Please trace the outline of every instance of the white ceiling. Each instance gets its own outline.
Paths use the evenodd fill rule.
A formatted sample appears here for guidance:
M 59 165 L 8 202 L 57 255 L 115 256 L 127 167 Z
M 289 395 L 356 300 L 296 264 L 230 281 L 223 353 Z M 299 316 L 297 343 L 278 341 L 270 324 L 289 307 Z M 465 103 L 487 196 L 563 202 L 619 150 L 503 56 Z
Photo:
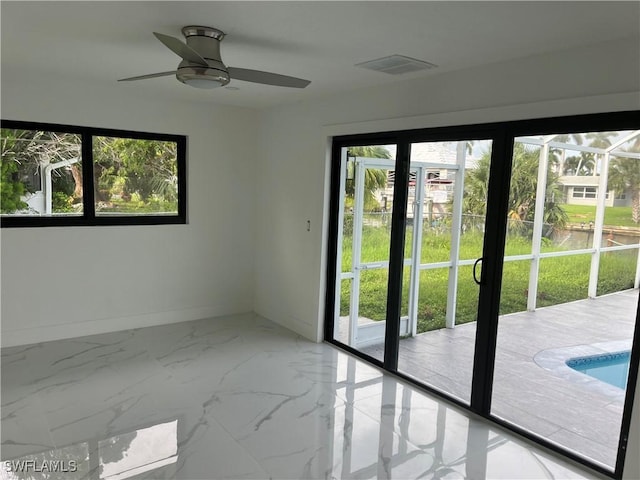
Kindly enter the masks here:
M 1 18 L 2 72 L 20 71 L 34 75 L 71 76 L 98 84 L 107 83 L 134 92 L 155 93 L 172 98 L 259 108 L 456 70 L 538 54 L 626 38 L 638 38 L 640 30 L 640 2 L 424 2 L 369 1 L 365 2 L 210 2 L 56 2 L 11 2 L 0 2 Z M 266 86 L 236 81 L 229 85 L 240 89 L 199 90 L 180 84 L 173 76 L 116 84 L 116 79 L 176 69 L 179 59 L 151 34 L 155 31 L 181 38 L 180 27 L 191 24 L 213 26 L 227 33 L 222 45 L 222 58 L 227 65 L 268 71 L 309 79 L 313 83 L 303 90 Z M 436 69 L 397 76 L 355 68 L 354 64 L 393 54 L 400 54 L 438 64 Z

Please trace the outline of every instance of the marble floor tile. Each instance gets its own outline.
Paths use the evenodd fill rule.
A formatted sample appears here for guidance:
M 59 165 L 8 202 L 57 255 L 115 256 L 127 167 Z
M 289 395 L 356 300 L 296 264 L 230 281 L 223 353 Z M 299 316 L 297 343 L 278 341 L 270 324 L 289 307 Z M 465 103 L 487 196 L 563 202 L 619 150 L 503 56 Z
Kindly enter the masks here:
M 13 468 L 58 468 L 41 477 L 49 480 L 148 479 L 214 479 L 435 478 L 480 480 L 486 478 L 598 478 L 590 471 L 550 455 L 455 406 L 437 399 L 329 345 L 312 343 L 256 315 L 238 315 L 4 349 L 2 353 L 2 434 L 0 480 L 16 480 L 27 475 L 9 471 Z
M 51 449 L 55 447 L 40 399 L 36 395 L 23 396 L 13 401 L 4 402 L 4 390 L 3 393 L 3 403 L 1 407 L 1 427 L 2 449 L 2 458 L 14 458 Z

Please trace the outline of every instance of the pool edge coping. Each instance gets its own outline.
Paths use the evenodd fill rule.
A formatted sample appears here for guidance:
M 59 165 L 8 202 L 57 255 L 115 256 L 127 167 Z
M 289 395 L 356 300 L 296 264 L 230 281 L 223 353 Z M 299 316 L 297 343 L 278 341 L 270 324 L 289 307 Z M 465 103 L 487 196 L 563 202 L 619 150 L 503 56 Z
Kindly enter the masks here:
M 619 340 L 546 349 L 539 352 L 532 358 L 536 364 L 556 376 L 567 380 L 589 391 L 598 393 L 613 400 L 624 401 L 626 389 L 621 389 L 595 378 L 577 371 L 567 365 L 565 361 L 578 357 L 585 357 L 616 353 L 623 351 L 631 350 L 631 339 Z

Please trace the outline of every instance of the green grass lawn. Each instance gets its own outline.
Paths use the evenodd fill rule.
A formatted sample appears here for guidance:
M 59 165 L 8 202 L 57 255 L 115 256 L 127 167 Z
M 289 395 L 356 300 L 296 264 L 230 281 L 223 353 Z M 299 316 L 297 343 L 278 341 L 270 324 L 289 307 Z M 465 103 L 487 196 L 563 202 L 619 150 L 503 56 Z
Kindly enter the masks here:
M 606 207 L 604 223 L 606 226 L 617 227 L 633 227 L 640 228 L 640 225 L 632 222 L 632 211 L 631 207 Z M 587 224 L 590 222 L 595 222 L 596 207 L 584 205 L 562 205 L 562 207 L 568 215 L 570 223 L 579 224 L 583 222 Z
M 586 298 L 591 262 L 591 254 L 541 259 L 537 297 L 539 307 L 559 304 Z M 418 331 L 422 332 L 445 327 L 445 322 L 449 268 L 421 270 L 419 286 L 418 315 Z M 637 260 L 637 250 L 604 253 L 601 257 L 597 294 L 601 295 L 632 288 Z M 530 260 L 505 262 L 501 295 L 500 314 L 507 314 L 526 310 L 530 264 Z M 376 320 L 384 320 L 386 313 L 388 269 L 373 269 L 362 271 L 359 307 L 360 316 Z M 459 269 L 456 312 L 456 324 L 464 323 L 476 320 L 479 287 L 472 280 L 472 266 L 463 266 Z M 390 227 L 365 225 L 363 229 L 362 258 L 365 262 L 383 261 L 388 258 Z M 446 230 L 426 228 L 423 233 L 421 263 L 443 262 L 449 260 L 451 235 Z M 462 234 L 460 248 L 460 259 L 474 259 L 481 256 L 483 237 L 480 232 Z M 530 240 L 510 234 L 506 246 L 506 256 L 530 253 Z M 340 296 L 340 315 L 347 315 L 349 310 L 350 292 L 350 279 L 342 282 Z M 343 254 L 342 271 L 350 271 L 352 238 L 347 234 L 343 241 Z M 405 267 L 403 287 L 402 315 L 408 314 L 408 291 L 410 267 Z M 411 245 L 413 231 L 410 225 L 407 230 L 407 246 Z M 543 251 L 558 251 L 558 246 L 543 245 Z M 406 248 L 408 258 L 410 249 Z

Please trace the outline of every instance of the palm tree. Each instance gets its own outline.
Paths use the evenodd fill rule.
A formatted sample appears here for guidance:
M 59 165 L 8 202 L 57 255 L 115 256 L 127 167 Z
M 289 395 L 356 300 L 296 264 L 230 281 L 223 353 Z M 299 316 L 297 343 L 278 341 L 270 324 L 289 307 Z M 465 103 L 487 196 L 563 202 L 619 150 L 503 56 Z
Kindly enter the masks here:
M 509 208 L 509 217 L 511 221 L 511 226 L 517 230 L 526 230 L 534 218 L 539 160 L 539 151 L 528 149 L 521 143 L 515 143 L 514 148 L 512 174 L 510 187 Z M 476 168 L 466 172 L 465 183 L 465 191 L 463 207 L 467 214 L 483 215 L 487 196 L 487 190 L 490 160 L 490 153 L 482 156 Z M 563 229 L 569 219 L 566 213 L 560 206 L 559 201 L 562 197 L 562 191 L 558 180 L 560 176 L 549 167 L 547 174 L 547 187 L 544 202 L 544 222 L 550 225 L 552 229 Z
M 597 174 L 597 164 L 595 154 L 590 152 L 581 152 L 581 156 L 576 158 L 578 158 L 578 163 L 576 169 L 576 175 L 581 175 L 581 171 L 583 176 L 591 176 Z
M 570 133 L 568 134 L 564 134 L 556 135 L 553 139 L 553 141 L 563 143 L 569 143 L 573 142 L 578 145 L 583 145 L 583 137 L 581 133 Z M 565 168 L 566 154 L 567 149 L 563 148 L 553 148 L 549 150 L 557 155 L 559 153 L 560 156 L 558 160 L 558 171 L 560 175 L 564 175 Z M 576 175 L 578 174 L 576 170 Z
M 591 147 L 605 149 L 611 146 L 611 137 L 616 136 L 617 132 L 592 132 L 586 134 L 586 138 L 590 140 L 589 146 Z
M 385 188 L 387 184 L 387 174 L 385 170 L 380 169 L 366 168 L 364 176 L 364 205 L 378 204 L 373 193 L 379 189 Z M 391 154 L 384 146 L 358 146 L 356 147 L 349 147 L 349 156 L 372 158 L 378 158 L 391 159 Z M 353 198 L 355 191 L 355 179 L 347 179 L 345 187 L 347 197 Z
M 632 219 L 634 223 L 640 223 L 640 159 L 620 157 L 614 157 L 610 163 L 608 181 L 608 189 L 620 193 L 627 192 L 631 196 L 632 206 Z
M 602 149 L 604 150 L 611 146 L 611 137 L 617 136 L 617 132 L 592 132 L 586 134 L 586 138 L 590 140 L 589 146 L 592 147 Z M 586 173 L 594 176 L 598 175 L 597 160 L 596 154 L 593 153 L 583 152 L 582 155 L 586 164 L 590 165 L 589 173 Z
M 477 163 L 475 168 L 465 171 L 463 203 L 463 212 L 468 215 L 485 215 L 486 201 L 488 194 L 488 185 L 491 153 L 486 151 Z
M 558 172 L 562 175 L 568 175 L 575 176 L 579 175 L 578 167 L 582 168 L 581 167 L 581 156 L 569 156 L 564 159 L 563 164 L 563 168 Z
M 627 192 L 630 194 L 632 203 L 632 219 L 634 223 L 640 223 L 640 159 L 624 157 L 613 157 L 610 163 L 608 179 L 608 188 L 615 192 L 622 193 Z M 640 134 L 634 138 L 631 146 L 624 150 L 633 153 L 640 153 Z

